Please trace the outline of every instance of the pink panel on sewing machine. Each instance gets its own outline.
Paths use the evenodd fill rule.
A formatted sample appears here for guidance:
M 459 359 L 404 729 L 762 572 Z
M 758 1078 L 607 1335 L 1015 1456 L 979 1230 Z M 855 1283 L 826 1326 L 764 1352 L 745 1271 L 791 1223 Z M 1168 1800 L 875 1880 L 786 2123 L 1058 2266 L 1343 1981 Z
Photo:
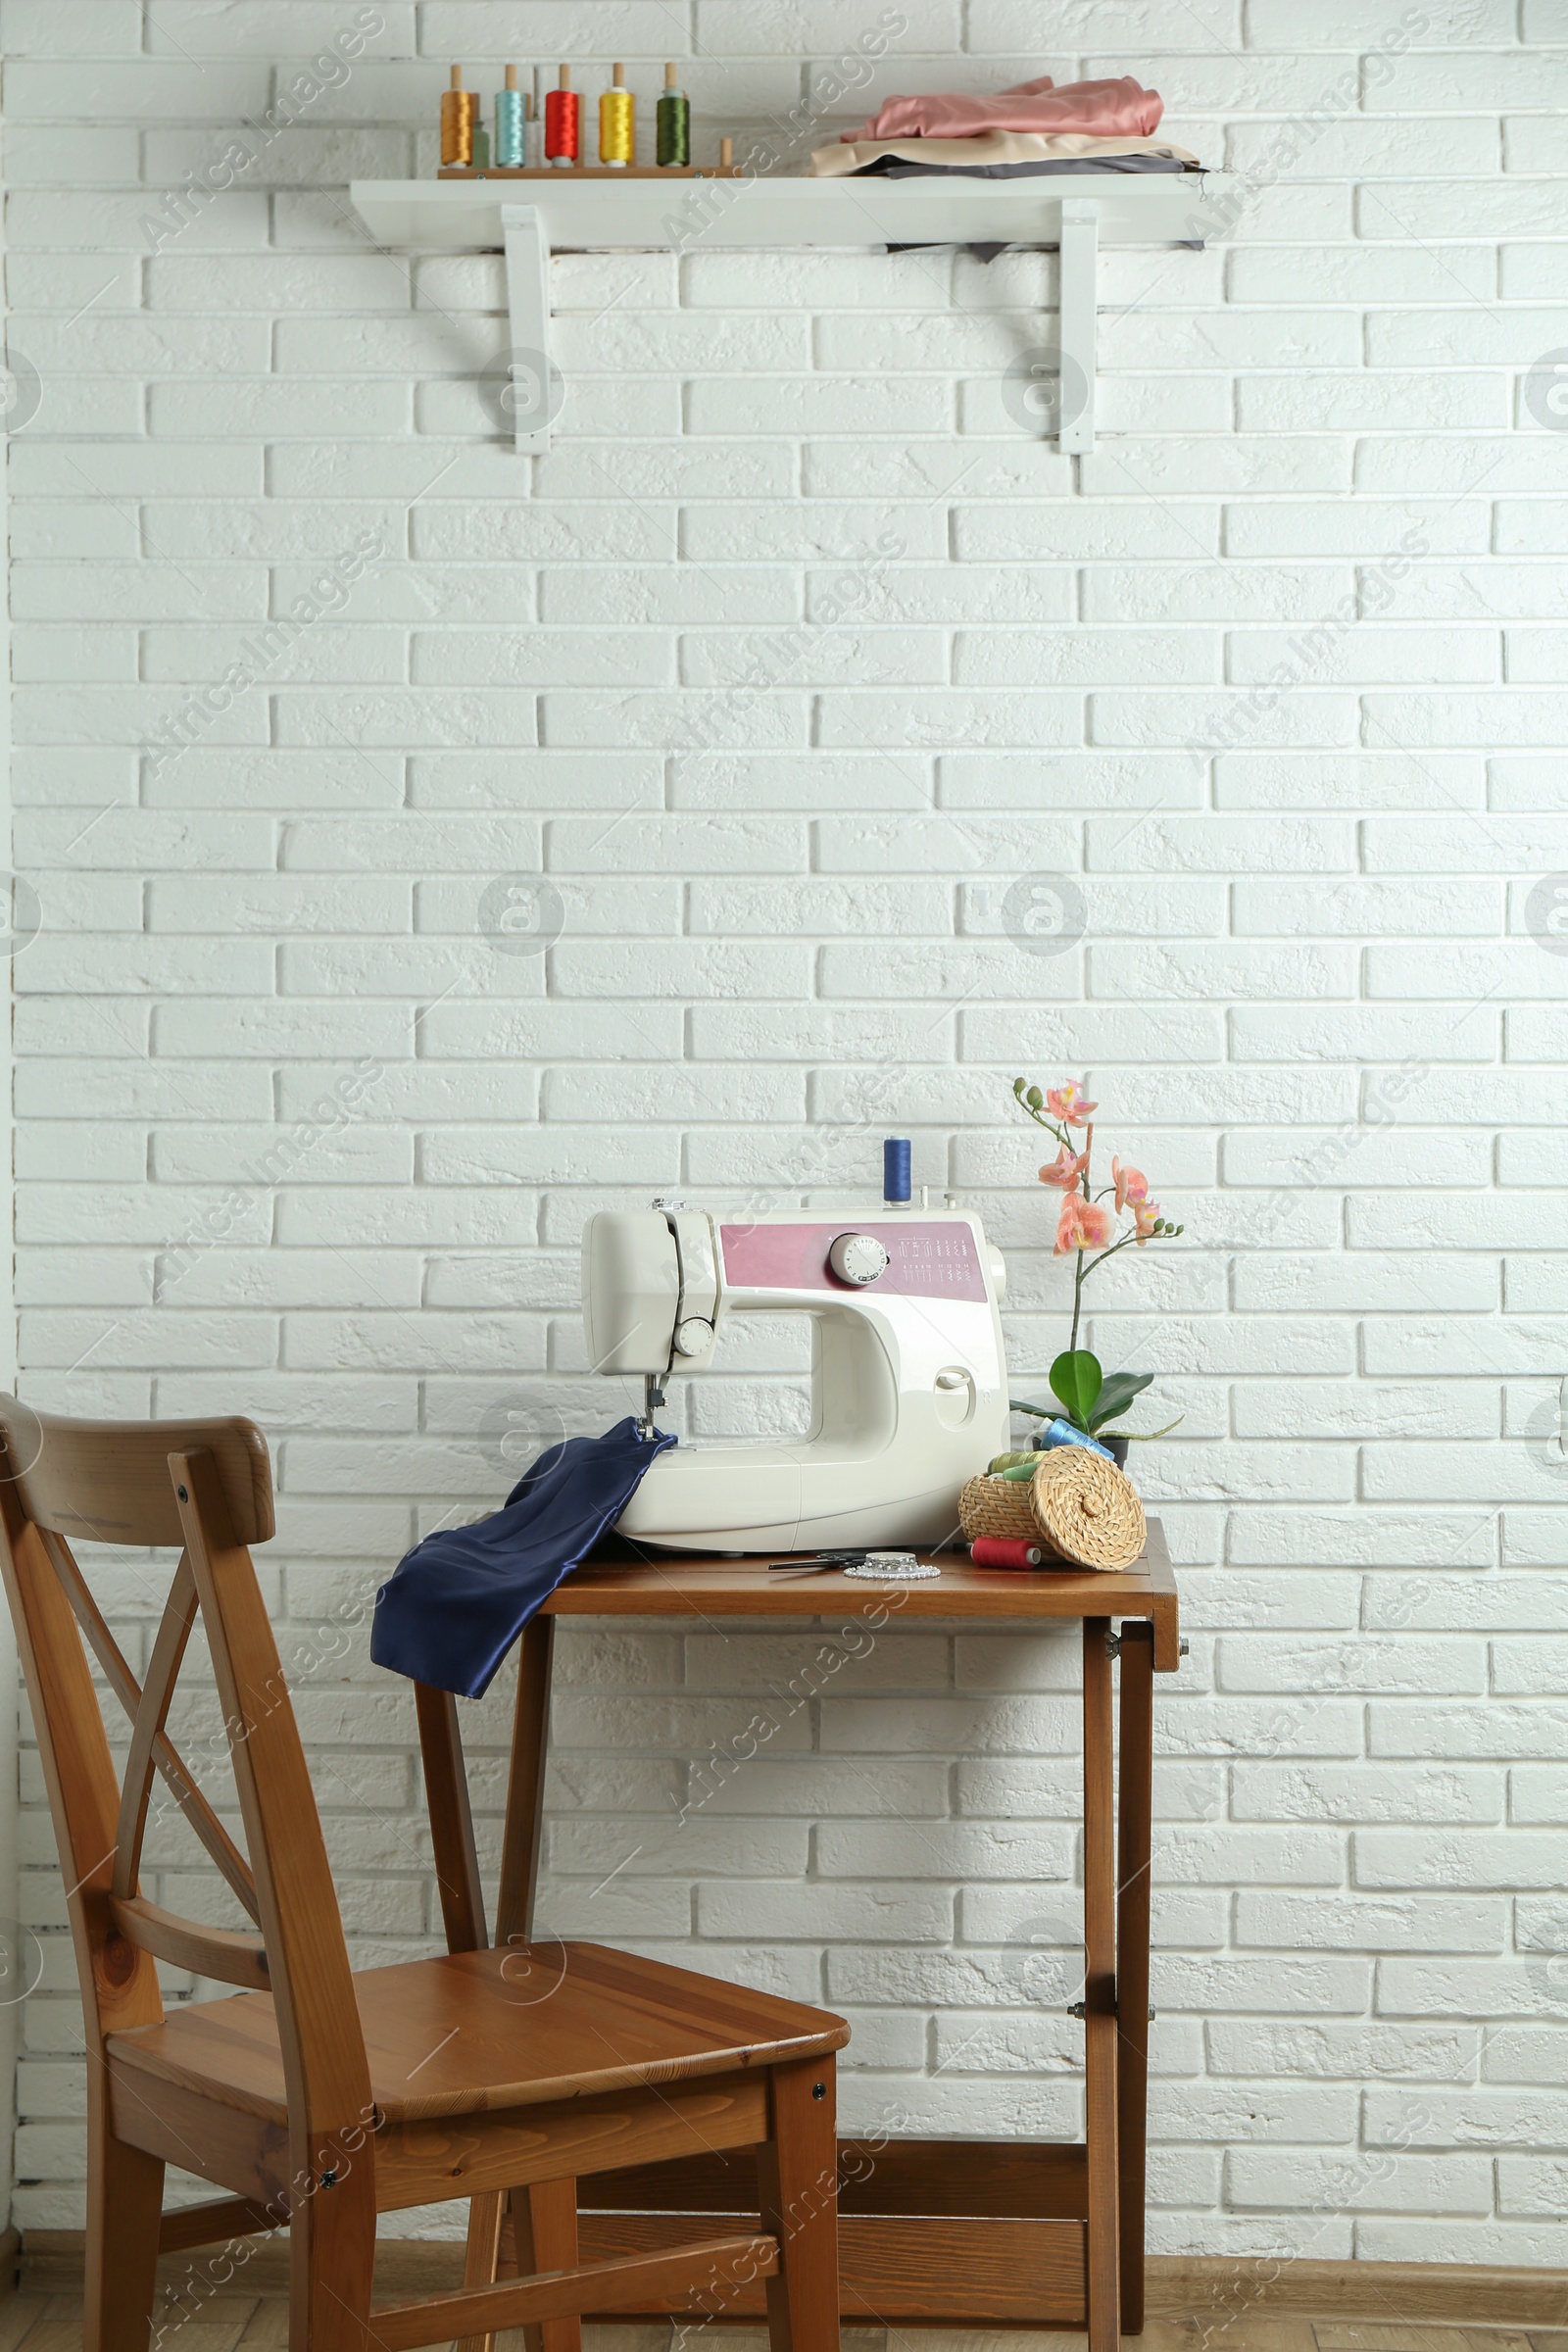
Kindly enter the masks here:
M 901 1218 L 872 1221 L 846 1219 L 826 1223 L 720 1225 L 725 1283 L 733 1288 L 855 1292 L 857 1286 L 842 1282 L 827 1264 L 832 1242 L 847 1231 L 874 1237 L 890 1254 L 887 1268 L 863 1292 L 985 1301 L 987 1290 L 971 1228 L 963 1222 L 925 1222 Z

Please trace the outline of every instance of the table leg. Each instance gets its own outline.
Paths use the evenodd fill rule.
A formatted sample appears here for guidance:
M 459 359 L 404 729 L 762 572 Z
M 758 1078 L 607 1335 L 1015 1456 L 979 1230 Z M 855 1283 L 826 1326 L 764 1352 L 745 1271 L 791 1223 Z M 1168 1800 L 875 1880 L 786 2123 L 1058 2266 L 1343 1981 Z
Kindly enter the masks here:
M 482 1894 L 455 1694 L 416 1683 L 416 1704 L 434 1858 L 448 1949 L 453 1952 L 482 1949 L 487 1942 Z
M 1086 2046 L 1086 2139 L 1088 2189 L 1088 2352 L 1118 2352 L 1120 2340 L 1117 2178 L 1117 2038 L 1115 1946 L 1114 1765 L 1108 1618 L 1086 1618 L 1083 1626 L 1085 2015 Z
M 424 1780 L 440 1901 L 449 1952 L 485 1949 L 487 1938 L 469 1796 L 455 1693 L 416 1684 L 416 1700 Z M 471 2199 L 465 2261 L 464 2285 L 487 2284 L 496 2278 L 503 2205 L 500 2195 L 486 2194 Z M 464 2338 L 461 2352 L 491 2352 L 491 2336 Z
M 555 1618 L 536 1614 L 525 1630 L 520 1643 L 496 1925 L 497 1945 L 531 1940 L 542 1837 L 543 1792 L 546 1776 Z M 477 2219 L 481 2207 L 510 2205 L 517 2274 L 574 2264 L 576 2257 L 576 2182 L 568 2179 L 472 2199 L 471 2214 Z M 580 2322 L 574 2318 L 523 2328 L 524 2352 L 580 2352 Z
M 1122 2325 L 1127 2334 L 1139 2334 L 1144 2327 L 1151 1883 L 1153 1634 L 1152 1624 L 1133 1621 L 1122 1625 L 1120 1653 L 1118 1875 L 1116 1938 L 1118 2028 L 1117 2086 Z
M 524 1630 L 519 1649 L 518 1682 L 511 1758 L 496 1927 L 498 1945 L 531 1938 L 541 1840 L 543 1797 L 547 1758 L 555 1618 L 537 1614 Z
M 531 1936 L 539 1856 L 547 1749 L 554 1619 L 536 1615 L 521 1638 L 496 1929 L 497 1944 L 527 1940 Z M 416 1707 L 438 1882 L 449 1951 L 482 1949 L 487 1942 L 473 1829 L 454 1695 L 416 1685 Z M 536 2233 L 564 2242 L 563 2199 L 569 2201 L 571 2233 L 575 2235 L 575 2182 L 510 2193 L 519 2268 L 531 2262 Z M 470 2200 L 464 2284 L 490 2284 L 499 2275 L 502 2228 L 509 2192 L 485 2191 Z M 577 2352 L 578 2323 L 573 2321 L 524 2328 L 526 2352 Z M 491 2352 L 491 2336 L 463 2338 L 457 2352 Z

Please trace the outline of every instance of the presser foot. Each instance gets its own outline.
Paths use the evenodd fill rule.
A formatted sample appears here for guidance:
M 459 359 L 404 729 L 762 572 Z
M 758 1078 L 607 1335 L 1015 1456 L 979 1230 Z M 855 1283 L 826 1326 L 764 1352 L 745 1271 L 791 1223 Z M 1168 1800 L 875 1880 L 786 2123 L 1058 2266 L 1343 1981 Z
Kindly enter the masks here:
M 665 1395 L 662 1375 L 644 1374 L 644 1410 L 638 1424 L 639 1435 L 646 1440 L 651 1440 L 659 1434 L 654 1419 L 655 1411 L 665 1404 Z

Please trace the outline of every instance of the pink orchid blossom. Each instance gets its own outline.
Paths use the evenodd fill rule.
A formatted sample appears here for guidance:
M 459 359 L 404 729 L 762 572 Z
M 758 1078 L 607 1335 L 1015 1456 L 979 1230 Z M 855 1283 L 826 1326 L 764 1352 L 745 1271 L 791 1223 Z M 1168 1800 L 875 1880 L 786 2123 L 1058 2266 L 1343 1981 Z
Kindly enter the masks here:
M 1138 1246 L 1142 1247 L 1153 1234 L 1159 1215 L 1158 1203 L 1146 1200 L 1135 1202 L 1135 1236 Z
M 1039 1181 L 1067 1191 L 1074 1188 L 1088 1161 L 1088 1152 L 1074 1155 L 1064 1145 L 1054 1161 L 1039 1170 Z
M 1110 1214 L 1103 1206 L 1085 1200 L 1079 1193 L 1065 1194 L 1059 1215 L 1054 1246 L 1054 1254 L 1065 1254 L 1071 1250 L 1104 1247 L 1109 1241 L 1111 1230 Z
M 1118 1158 L 1113 1157 L 1111 1165 L 1115 1189 L 1115 1201 L 1117 1213 L 1123 1212 L 1129 1200 L 1137 1207 L 1148 1200 L 1149 1193 L 1148 1179 L 1141 1170 L 1131 1165 L 1124 1167 Z
M 1085 1100 L 1082 1087 L 1076 1082 L 1066 1081 L 1061 1087 L 1046 1091 L 1046 1102 L 1048 1109 L 1054 1118 L 1067 1124 L 1086 1124 L 1099 1105 Z

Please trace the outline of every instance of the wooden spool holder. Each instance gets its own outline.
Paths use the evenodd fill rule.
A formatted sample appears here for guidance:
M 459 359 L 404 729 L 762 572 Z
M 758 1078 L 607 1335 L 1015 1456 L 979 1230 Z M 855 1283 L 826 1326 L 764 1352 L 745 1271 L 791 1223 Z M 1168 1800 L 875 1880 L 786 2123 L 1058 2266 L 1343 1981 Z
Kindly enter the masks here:
M 441 180 L 479 182 L 487 180 L 530 180 L 556 183 L 586 179 L 612 181 L 654 180 L 666 181 L 694 178 L 746 178 L 748 169 L 733 164 L 684 167 L 622 167 L 576 165 L 566 168 L 440 166 L 436 175 Z

